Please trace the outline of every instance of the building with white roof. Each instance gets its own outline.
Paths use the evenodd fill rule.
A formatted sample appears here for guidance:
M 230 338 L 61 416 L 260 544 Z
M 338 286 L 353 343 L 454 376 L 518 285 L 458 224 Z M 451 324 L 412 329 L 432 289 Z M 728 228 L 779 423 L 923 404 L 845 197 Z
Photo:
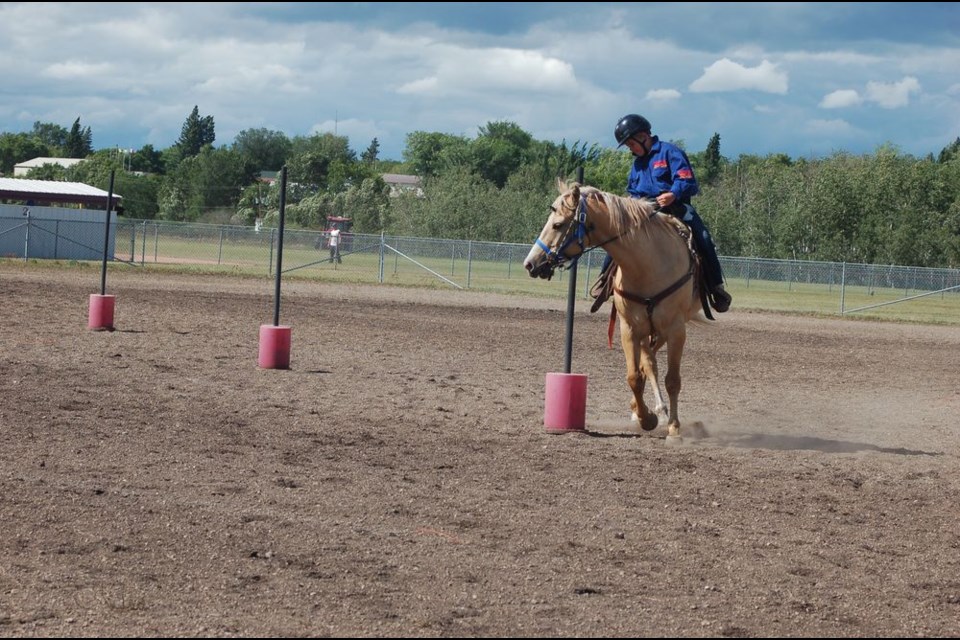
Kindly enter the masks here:
M 21 176 L 25 175 L 30 171 L 48 164 L 53 164 L 68 168 L 84 161 L 82 158 L 66 158 L 44 157 L 37 157 L 15 165 L 13 175 L 16 176 Z

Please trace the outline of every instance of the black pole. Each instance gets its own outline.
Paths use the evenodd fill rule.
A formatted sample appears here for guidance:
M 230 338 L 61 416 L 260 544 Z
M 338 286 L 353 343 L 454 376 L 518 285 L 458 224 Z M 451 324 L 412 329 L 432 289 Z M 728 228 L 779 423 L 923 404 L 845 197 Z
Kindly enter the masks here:
M 569 270 L 570 276 L 568 290 L 568 294 L 566 318 L 565 359 L 564 372 L 568 374 L 571 373 L 572 361 L 572 352 L 573 324 L 575 307 L 577 271 L 579 258 L 572 262 L 572 264 Z M 577 169 L 577 182 L 582 185 L 583 183 L 584 171 L 582 166 Z
M 287 167 L 283 166 L 281 170 L 281 188 L 279 210 L 279 220 L 278 237 L 277 260 L 275 279 L 275 293 L 274 326 L 279 326 L 282 257 L 285 217 L 285 197 L 287 177 Z
M 105 228 L 104 242 L 102 263 L 101 276 L 101 288 L 100 295 L 105 295 L 109 237 L 112 204 L 115 174 L 115 170 L 111 170 L 108 195 L 107 200 Z

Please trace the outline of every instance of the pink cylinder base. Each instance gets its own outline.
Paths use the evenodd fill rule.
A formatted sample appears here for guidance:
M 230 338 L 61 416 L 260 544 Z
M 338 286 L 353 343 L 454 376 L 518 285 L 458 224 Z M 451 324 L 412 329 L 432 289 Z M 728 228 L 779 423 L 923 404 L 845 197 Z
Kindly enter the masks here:
M 106 330 L 110 331 L 114 330 L 114 319 L 115 295 L 109 295 L 91 294 L 89 300 L 88 330 Z
M 259 367 L 267 369 L 289 369 L 290 360 L 291 330 L 290 326 L 261 325 L 259 336 L 259 350 L 258 363 Z
M 546 384 L 544 424 L 547 433 L 563 433 L 585 431 L 585 421 L 587 386 L 587 375 L 581 374 L 553 373 L 546 373 Z

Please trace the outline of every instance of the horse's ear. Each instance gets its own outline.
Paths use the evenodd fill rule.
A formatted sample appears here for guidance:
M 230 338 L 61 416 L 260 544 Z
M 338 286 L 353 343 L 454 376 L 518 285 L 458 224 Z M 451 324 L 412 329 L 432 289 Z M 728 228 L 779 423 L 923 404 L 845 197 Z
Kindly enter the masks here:
M 557 188 L 559 194 L 564 194 L 568 190 L 568 186 L 562 178 L 558 177 L 557 176 L 556 181 Z

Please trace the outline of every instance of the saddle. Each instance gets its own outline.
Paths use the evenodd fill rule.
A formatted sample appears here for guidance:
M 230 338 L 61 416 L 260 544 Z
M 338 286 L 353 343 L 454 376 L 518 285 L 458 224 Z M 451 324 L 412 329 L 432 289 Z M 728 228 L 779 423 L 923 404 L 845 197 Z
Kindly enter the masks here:
M 726 312 L 729 308 L 732 298 L 721 286 L 710 292 L 704 278 L 697 277 L 696 281 L 702 308 L 706 317 L 711 320 L 715 320 L 710 310 L 712 308 L 721 313 Z M 590 296 L 595 299 L 589 312 L 594 313 L 602 307 L 605 302 L 613 294 L 615 275 L 618 269 L 616 262 L 612 260 L 602 271 L 590 290 Z M 689 228 L 675 217 L 670 217 L 677 231 L 686 242 L 694 265 L 695 273 L 700 276 L 702 272 L 699 255 L 696 251 Z

